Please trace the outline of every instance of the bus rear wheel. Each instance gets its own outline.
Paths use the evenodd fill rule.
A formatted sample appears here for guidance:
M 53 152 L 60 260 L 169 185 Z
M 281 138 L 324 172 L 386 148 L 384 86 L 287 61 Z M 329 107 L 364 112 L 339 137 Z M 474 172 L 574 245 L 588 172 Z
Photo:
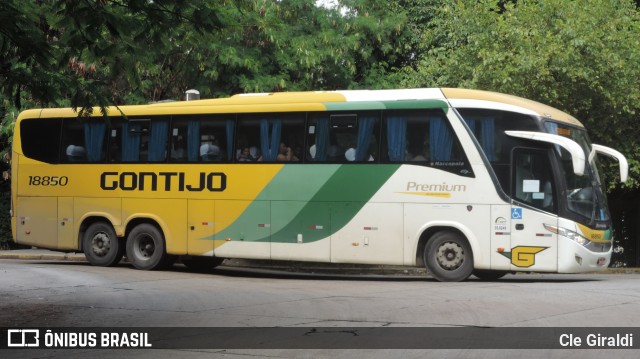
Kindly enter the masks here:
M 457 233 L 452 231 L 441 231 L 432 236 L 425 247 L 424 260 L 428 271 L 437 281 L 452 282 L 462 281 L 468 278 L 472 274 L 473 268 L 473 257 L 471 249 L 466 239 Z
M 167 263 L 169 258 L 166 252 L 164 237 L 161 231 L 156 226 L 146 223 L 136 225 L 127 237 L 126 250 L 126 254 L 128 259 L 135 268 L 143 270 L 155 270 L 162 269 Z
M 110 224 L 103 222 L 95 222 L 88 227 L 84 233 L 82 245 L 83 251 L 90 264 L 98 266 L 114 266 L 119 263 L 123 256 L 124 250 L 124 246 L 118 237 Z

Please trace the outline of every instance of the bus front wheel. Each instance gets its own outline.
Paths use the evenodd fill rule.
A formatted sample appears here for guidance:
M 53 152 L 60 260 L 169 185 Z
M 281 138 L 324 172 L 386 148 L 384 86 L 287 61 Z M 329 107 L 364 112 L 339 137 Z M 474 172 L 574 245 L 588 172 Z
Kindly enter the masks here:
M 90 264 L 98 266 L 114 266 L 118 264 L 122 258 L 124 253 L 124 246 L 121 240 L 117 237 L 115 232 L 110 224 L 103 222 L 95 222 L 88 227 L 84 233 L 82 245 L 84 253 Z
M 166 253 L 164 237 L 161 231 L 153 225 L 146 223 L 136 225 L 127 237 L 126 250 L 126 254 L 128 259 L 135 268 L 143 270 L 155 270 L 163 268 L 167 262 L 169 258 Z
M 435 278 L 440 281 L 447 282 L 454 282 L 466 280 L 472 274 L 473 268 L 473 257 L 471 249 L 466 239 L 456 232 L 450 231 L 441 231 L 432 236 L 425 247 L 424 259 L 428 272 Z

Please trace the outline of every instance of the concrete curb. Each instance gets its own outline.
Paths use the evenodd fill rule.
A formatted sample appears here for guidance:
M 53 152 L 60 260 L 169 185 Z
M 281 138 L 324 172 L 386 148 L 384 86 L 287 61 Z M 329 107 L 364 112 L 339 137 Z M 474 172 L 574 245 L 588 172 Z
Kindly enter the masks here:
M 74 253 L 68 253 L 48 251 L 36 250 L 4 250 L 0 252 L 0 259 L 8 259 L 31 260 L 54 260 L 77 261 L 86 261 L 84 254 Z
M 254 268 L 269 269 L 289 272 L 304 273 L 321 273 L 363 275 L 398 275 L 427 276 L 426 268 L 385 265 L 345 264 L 333 264 L 314 262 L 281 261 L 261 260 L 227 259 L 222 263 L 222 267 Z M 68 253 L 39 249 L 20 249 L 18 250 L 0 250 L 0 259 L 33 260 L 55 260 L 81 262 L 87 262 L 83 253 Z M 616 274 L 640 274 L 640 268 L 609 268 L 601 272 L 595 272 L 595 274 L 601 273 Z

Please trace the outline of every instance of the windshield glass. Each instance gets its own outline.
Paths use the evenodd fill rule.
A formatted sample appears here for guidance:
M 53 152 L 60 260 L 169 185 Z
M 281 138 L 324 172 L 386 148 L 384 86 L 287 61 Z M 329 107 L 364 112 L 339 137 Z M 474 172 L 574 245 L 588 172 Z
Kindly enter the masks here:
M 569 210 L 580 215 L 588 218 L 590 223 L 597 221 L 605 221 L 609 220 L 609 213 L 599 174 L 597 160 L 597 156 L 595 156 L 592 162 L 586 164 L 584 176 L 577 176 L 573 171 L 572 161 L 569 152 L 556 145 L 556 151 L 561 161 L 565 184 L 565 191 L 563 194 L 567 200 L 567 205 Z M 587 159 L 591 151 L 591 143 L 585 130 L 578 128 L 552 122 L 546 122 L 545 125 L 548 132 L 572 139 L 581 146 Z

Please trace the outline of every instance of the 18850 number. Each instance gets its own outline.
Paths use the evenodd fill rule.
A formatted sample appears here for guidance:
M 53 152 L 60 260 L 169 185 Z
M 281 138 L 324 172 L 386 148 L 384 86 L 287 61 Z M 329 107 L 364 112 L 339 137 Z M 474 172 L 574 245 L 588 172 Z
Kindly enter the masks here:
M 29 186 L 66 186 L 68 183 L 68 176 L 29 176 Z

